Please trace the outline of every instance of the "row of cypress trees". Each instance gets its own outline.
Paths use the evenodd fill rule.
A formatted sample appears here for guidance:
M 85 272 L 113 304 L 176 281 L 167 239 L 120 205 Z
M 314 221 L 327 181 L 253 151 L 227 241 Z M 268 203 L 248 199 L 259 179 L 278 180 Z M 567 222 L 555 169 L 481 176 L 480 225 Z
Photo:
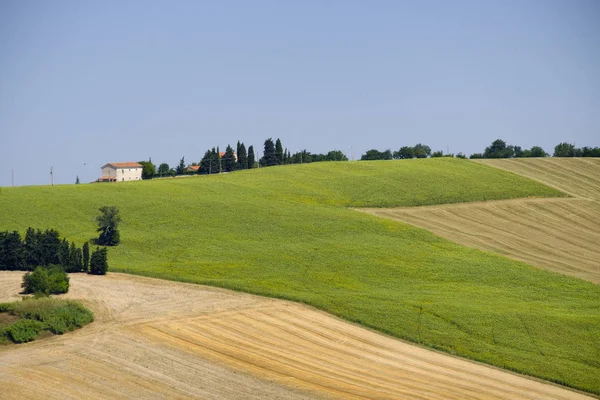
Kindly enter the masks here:
M 76 246 L 73 242 L 69 243 L 64 237 L 61 241 L 59 232 L 54 229 L 48 229 L 43 231 L 29 227 L 23 240 L 18 230 L 12 232 L 6 231 L 0 232 L 0 270 L 17 270 L 32 271 L 39 266 L 47 267 L 53 265 L 59 265 L 67 272 L 89 272 L 95 274 L 105 274 L 107 267 L 107 248 L 97 248 L 90 257 L 90 250 L 87 241 L 81 248 Z

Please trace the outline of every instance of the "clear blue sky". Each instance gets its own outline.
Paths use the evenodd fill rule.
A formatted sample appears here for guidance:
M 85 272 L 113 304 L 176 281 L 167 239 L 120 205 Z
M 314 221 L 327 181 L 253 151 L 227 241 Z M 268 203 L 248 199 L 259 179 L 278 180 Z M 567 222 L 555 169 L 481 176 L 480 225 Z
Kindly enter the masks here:
M 208 147 L 234 145 L 239 140 L 260 150 L 266 137 L 278 138 L 293 152 L 303 149 L 316 153 L 339 149 L 356 158 L 370 148 L 397 150 L 401 146 L 423 142 L 435 150 L 470 153 L 480 152 L 496 138 L 527 148 L 538 144 L 550 153 L 559 141 L 575 142 L 577 146 L 600 146 L 600 0 L 450 1 L 312 0 L 302 1 L 177 1 L 5 0 L 0 2 L 0 186 L 10 186 L 13 168 L 17 185 L 48 184 L 50 166 L 54 167 L 56 183 L 74 183 L 77 174 L 84 183 L 98 178 L 102 164 L 112 161 L 136 161 L 151 158 L 155 164 L 199 161 Z

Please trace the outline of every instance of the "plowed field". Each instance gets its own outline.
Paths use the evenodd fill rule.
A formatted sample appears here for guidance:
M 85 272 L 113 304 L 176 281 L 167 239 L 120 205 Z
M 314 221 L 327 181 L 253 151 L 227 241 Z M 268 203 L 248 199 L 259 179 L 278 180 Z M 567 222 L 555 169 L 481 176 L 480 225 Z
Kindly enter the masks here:
M 27 344 L 0 347 L 0 391 L 3 399 L 44 398 L 54 399 L 117 398 L 292 399 L 296 398 L 467 399 L 578 399 L 586 396 L 562 388 L 407 344 L 342 321 L 326 314 L 298 304 L 206 287 L 110 273 L 106 278 L 72 274 L 69 297 L 81 299 L 95 312 L 96 321 L 78 331 Z M 3 271 L 0 275 L 0 301 L 15 299 L 23 273 Z
M 537 159 L 485 160 L 481 162 L 537 180 L 569 194 L 572 198 L 542 199 L 525 199 L 407 208 L 383 209 L 364 209 L 369 213 L 388 218 L 400 220 L 429 230 L 441 236 L 467 246 L 499 253 L 535 266 L 585 279 L 600 284 L 600 159 Z

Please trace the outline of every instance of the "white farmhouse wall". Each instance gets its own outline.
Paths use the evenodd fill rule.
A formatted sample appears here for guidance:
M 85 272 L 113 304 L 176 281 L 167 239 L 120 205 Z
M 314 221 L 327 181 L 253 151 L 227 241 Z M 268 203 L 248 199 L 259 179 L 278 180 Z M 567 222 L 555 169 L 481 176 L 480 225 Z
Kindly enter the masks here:
M 142 180 L 142 167 L 115 167 L 111 165 L 106 165 L 102 170 L 102 176 L 107 177 L 116 178 L 116 182 Z

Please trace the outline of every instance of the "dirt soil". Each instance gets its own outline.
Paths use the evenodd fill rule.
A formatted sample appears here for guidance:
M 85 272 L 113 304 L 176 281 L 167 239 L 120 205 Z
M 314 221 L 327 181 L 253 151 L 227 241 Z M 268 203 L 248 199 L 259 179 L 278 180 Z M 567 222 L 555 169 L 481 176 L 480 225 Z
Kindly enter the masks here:
M 588 280 L 600 285 L 600 159 L 564 159 L 547 158 L 537 159 L 484 160 L 480 162 L 534 179 L 565 192 L 573 197 L 549 199 L 524 199 L 419 207 L 384 209 L 361 209 L 371 214 L 412 224 L 429 230 L 438 235 L 463 245 L 501 254 L 538 267 Z
M 101 277 L 71 274 L 71 291 L 65 297 L 80 299 L 95 312 L 96 321 L 80 330 L 26 344 L 0 347 L 0 391 L 2 399 L 45 398 L 49 399 L 118 398 L 171 399 L 183 398 L 226 399 L 375 398 L 380 399 L 584 399 L 584 395 L 564 388 L 408 344 L 371 331 L 299 304 L 207 287 L 118 274 Z M 0 272 L 0 302 L 17 299 L 23 272 Z

